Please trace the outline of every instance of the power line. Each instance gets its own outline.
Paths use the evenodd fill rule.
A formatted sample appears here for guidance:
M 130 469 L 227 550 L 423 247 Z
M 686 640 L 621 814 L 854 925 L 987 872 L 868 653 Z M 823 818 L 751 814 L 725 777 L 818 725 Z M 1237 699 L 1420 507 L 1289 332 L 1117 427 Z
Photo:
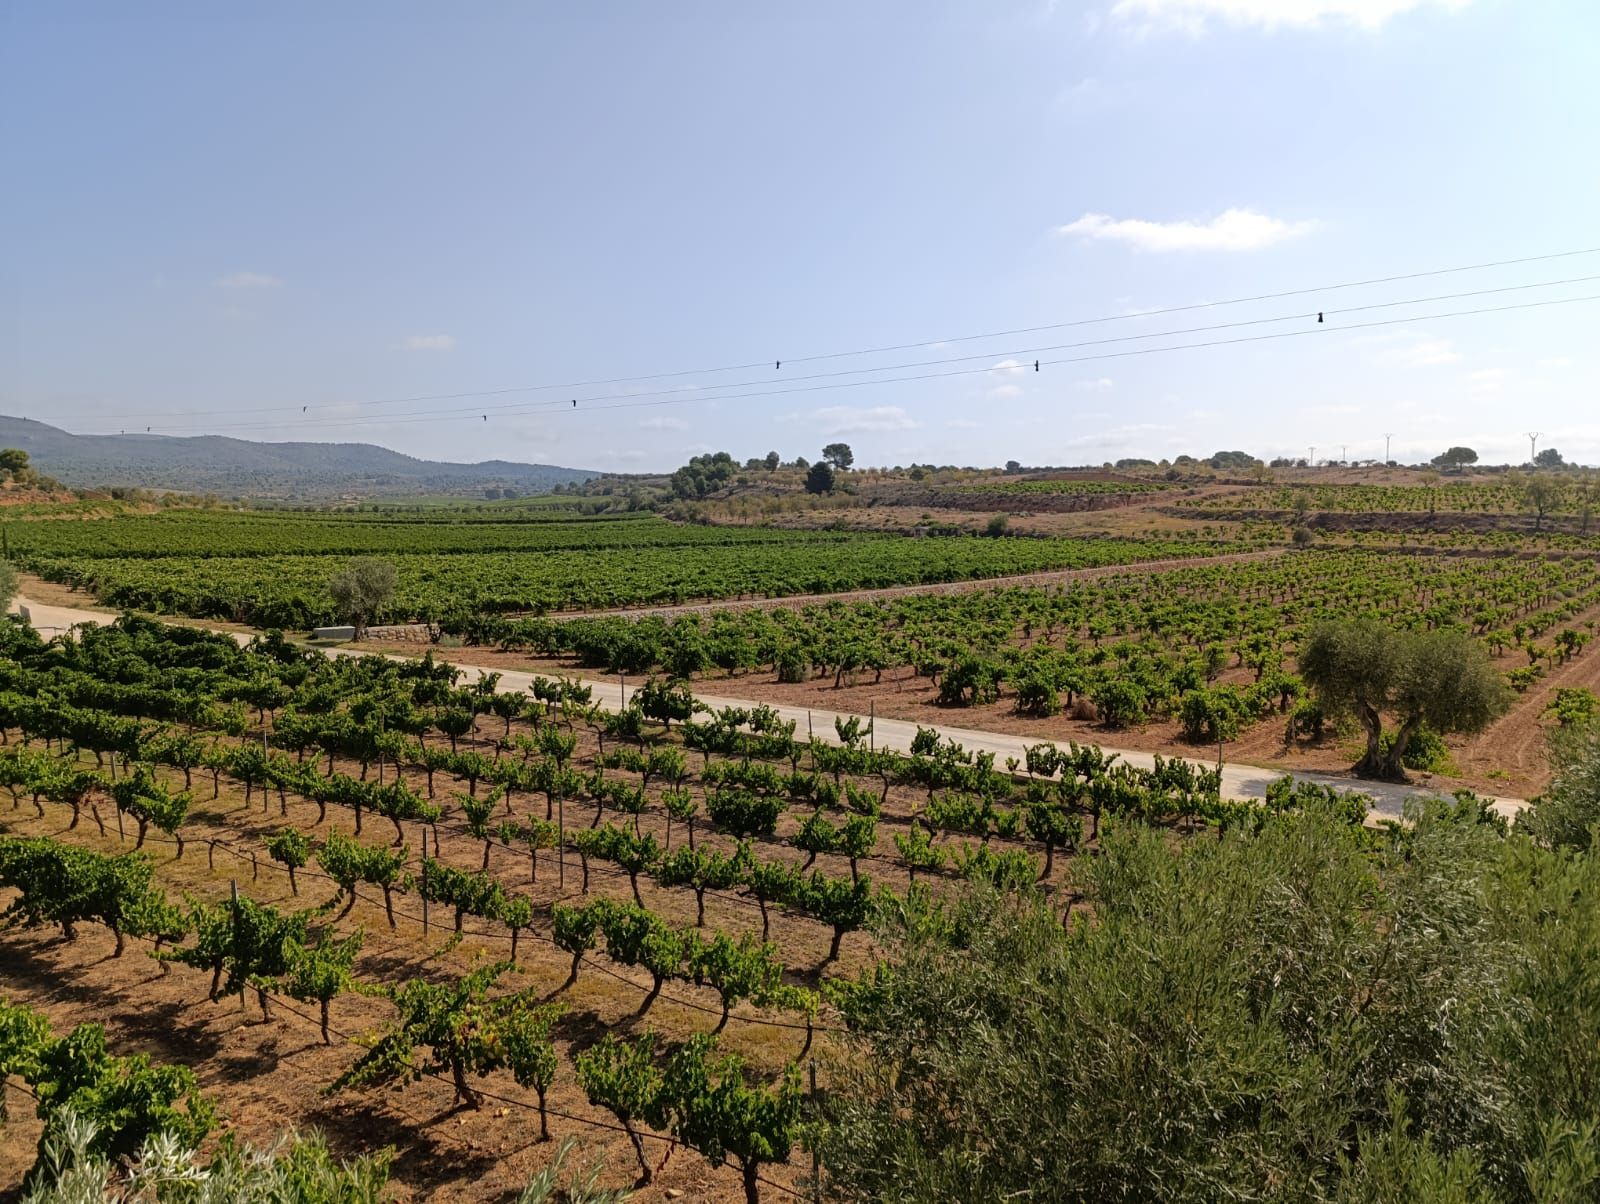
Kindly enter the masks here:
M 1542 308 L 1600 300 L 1600 293 L 1387 319 L 1336 326 L 1317 324 L 1305 329 L 1098 353 L 1036 361 L 1038 368 L 1301 337 L 1341 331 L 1373 329 L 1471 316 Z M 848 381 L 727 394 L 705 395 L 703 389 L 688 397 L 659 397 L 647 394 L 645 400 L 594 398 L 607 404 L 592 405 L 580 410 L 567 409 L 567 402 L 518 403 L 495 411 L 505 416 L 547 413 L 552 415 L 653 407 L 714 401 L 744 400 L 987 374 L 996 370 L 991 366 L 954 369 L 869 380 Z M 375 424 L 394 425 L 454 418 L 476 419 L 485 412 L 481 407 L 466 412 L 458 409 L 314 421 L 319 425 L 334 427 L 355 427 Z M 207 430 L 283 429 L 280 422 L 251 422 L 208 426 Z M 166 433 L 188 433 L 186 428 L 154 428 Z M 1383 304 L 1423 303 L 1419 301 Z
M 1600 254 L 1600 246 L 1532 256 L 1490 261 L 1240 297 L 964 335 L 797 356 L 782 356 L 702 368 L 524 385 L 359 401 L 258 407 L 258 412 L 306 413 L 311 410 L 351 406 L 383 406 L 492 397 L 559 389 L 566 390 L 665 380 L 763 368 L 770 362 L 778 372 L 782 363 L 812 363 L 936 347 L 1177 314 L 1455 274 Z M 199 417 L 237 412 L 228 410 L 190 411 L 142 411 L 132 417 Z M 551 404 L 569 406 L 573 399 L 565 398 Z
M 817 373 L 785 378 L 791 384 L 929 367 L 938 367 L 1000 357 L 1035 356 L 1043 353 L 1170 337 L 1175 337 L 1316 318 L 1320 324 L 1326 316 L 1339 316 L 1407 306 L 1600 281 L 1600 274 L 1375 303 L 1329 310 L 1299 312 L 1223 323 L 1070 342 L 996 350 L 983 353 Z M 686 394 L 708 395 L 708 391 L 765 386 L 767 380 L 741 380 L 718 385 L 690 386 L 625 394 L 602 394 L 570 399 L 570 403 L 644 399 Z M 569 400 L 508 403 L 423 412 L 477 414 L 537 405 L 560 409 L 569 405 Z M 990 364 L 989 370 L 1026 371 L 1027 364 Z M 192 414 L 225 413 L 230 411 L 196 411 Z

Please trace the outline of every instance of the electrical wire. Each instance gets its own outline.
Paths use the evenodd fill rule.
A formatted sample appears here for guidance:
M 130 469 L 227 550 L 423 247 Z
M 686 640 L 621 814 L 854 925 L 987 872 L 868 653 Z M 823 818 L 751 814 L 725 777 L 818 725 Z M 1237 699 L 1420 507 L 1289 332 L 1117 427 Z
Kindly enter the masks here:
M 1092 362 L 1317 335 L 1388 327 L 1597 301 L 1600 293 L 1576 296 L 1337 325 L 1318 324 L 1306 330 L 1287 331 L 1038 360 L 1038 368 Z M 596 398 L 605 403 L 574 409 L 565 402 L 516 403 L 494 412 L 502 416 L 548 414 L 584 415 L 608 411 L 735 400 L 748 400 L 987 374 L 997 371 L 995 364 L 865 380 L 857 380 L 708 396 L 700 389 L 691 397 L 662 397 L 646 400 Z M 469 410 L 456 409 L 314 421 L 314 425 L 336 428 L 365 427 L 373 424 L 388 426 L 456 419 L 486 421 L 488 414 L 480 407 Z M 208 431 L 269 429 L 282 430 L 281 422 L 247 422 L 207 426 Z M 165 434 L 194 433 L 187 427 L 150 428 Z M 1026 372 L 1026 364 L 1005 366 L 999 371 Z
M 1560 260 L 1600 253 L 1599 246 L 1537 255 L 1482 262 L 1253 295 L 1043 324 L 823 353 L 766 357 L 760 360 L 628 376 L 601 377 L 567 381 L 359 401 L 261 407 L 257 412 L 290 412 L 350 406 L 381 406 L 501 396 L 558 389 L 589 388 L 757 369 L 771 363 L 778 372 L 782 363 L 813 363 L 958 344 L 1206 310 L 1484 270 Z M 129 417 L 195 417 L 235 413 L 236 409 L 203 411 L 145 411 Z M 570 398 L 552 404 L 569 405 Z

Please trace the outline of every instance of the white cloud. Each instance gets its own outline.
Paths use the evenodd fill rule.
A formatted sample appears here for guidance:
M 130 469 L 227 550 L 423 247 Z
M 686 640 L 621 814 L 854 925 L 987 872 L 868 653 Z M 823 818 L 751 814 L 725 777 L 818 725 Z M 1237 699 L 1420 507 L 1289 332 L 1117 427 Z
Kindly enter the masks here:
M 1014 358 L 1008 358 L 993 365 L 990 371 L 1000 375 L 1014 376 L 1023 372 L 1026 366 Z
M 1318 224 L 1312 220 L 1291 221 L 1270 217 L 1248 209 L 1232 208 L 1207 222 L 1186 221 L 1160 222 L 1138 219 L 1114 219 L 1104 214 L 1090 213 L 1055 230 L 1058 235 L 1076 235 L 1097 240 L 1121 242 L 1141 251 L 1158 252 L 1185 251 L 1248 251 L 1260 249 L 1311 231 Z
M 432 334 L 430 335 L 411 335 L 405 339 L 403 345 L 404 349 L 414 351 L 449 351 L 455 347 L 455 340 L 453 336 L 446 334 Z
M 863 408 L 847 406 L 831 406 L 815 410 L 810 417 L 820 425 L 822 433 L 829 436 L 843 434 L 893 431 L 914 429 L 921 425 L 899 406 L 884 406 Z
M 1005 400 L 1023 396 L 1024 391 L 1020 386 L 1007 384 L 994 387 L 987 392 L 986 398 L 990 400 Z
M 1305 412 L 1308 416 L 1327 417 L 1349 416 L 1362 413 L 1362 407 L 1354 404 L 1327 404 L 1309 407 Z
M 1112 378 L 1100 377 L 1101 378 L 1085 379 L 1076 382 L 1077 388 L 1087 391 L 1105 391 L 1111 389 L 1114 384 Z
M 1437 7 L 1452 10 L 1463 8 L 1470 0 L 1115 0 L 1110 11 L 1114 19 L 1141 29 L 1172 29 L 1198 35 L 1212 21 L 1271 29 L 1286 27 L 1314 28 L 1333 23 L 1345 23 L 1376 30 L 1393 17 L 1422 7 Z
M 689 425 L 686 421 L 677 418 L 664 416 L 644 418 L 637 425 L 643 430 L 660 430 L 683 431 L 688 429 Z
M 246 271 L 241 271 L 220 278 L 215 282 L 218 287 L 230 289 L 266 289 L 282 287 L 283 279 L 274 276 Z
M 961 430 L 980 429 L 982 425 L 975 421 L 964 419 L 951 419 L 946 421 L 945 426 L 948 428 Z
M 1457 362 L 1461 359 L 1460 353 L 1455 350 L 1451 341 L 1446 339 L 1425 339 L 1406 348 L 1394 350 L 1391 357 L 1404 365 L 1421 367 L 1442 365 Z
M 1575 362 L 1569 357 L 1552 357 L 1539 360 L 1536 365 L 1540 370 L 1560 370 L 1571 368 Z

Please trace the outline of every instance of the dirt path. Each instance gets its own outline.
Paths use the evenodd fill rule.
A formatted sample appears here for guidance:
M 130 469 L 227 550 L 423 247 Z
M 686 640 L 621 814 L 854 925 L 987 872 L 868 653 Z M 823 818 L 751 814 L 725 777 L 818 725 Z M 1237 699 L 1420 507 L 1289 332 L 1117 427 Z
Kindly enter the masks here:
M 1410 801 L 1439 793 L 1420 787 L 1361 781 L 1335 773 L 1296 771 L 1238 763 L 1223 764 L 1223 795 L 1229 799 L 1262 800 L 1269 785 L 1287 771 L 1297 780 L 1361 791 L 1373 797 L 1372 819 L 1399 819 Z M 908 752 L 919 727 L 935 726 L 942 736 L 973 751 L 992 752 L 1000 765 L 1010 758 L 1023 759 L 1027 747 L 1049 738 L 1043 734 L 1031 735 L 922 723 L 876 715 L 874 745 Z M 33 625 L 49 635 L 81 623 L 104 623 L 116 617 L 108 612 L 44 605 L 19 596 L 12 608 L 28 607 Z M 797 732 L 813 733 L 820 739 L 833 741 L 835 721 L 867 716 L 780 702 L 773 707 L 785 721 L 795 721 Z M 528 693 L 536 674 L 525 670 L 492 668 L 447 657 L 450 662 L 463 670 L 469 683 L 490 672 L 499 673 L 498 692 Z M 583 679 L 598 704 L 614 710 L 626 704 L 630 689 L 624 681 Z M 1150 769 L 1156 754 L 1136 749 L 1102 747 L 1126 763 Z M 763 700 L 720 696 L 695 690 L 697 699 L 714 708 L 751 706 Z M 372 653 L 360 648 L 341 647 L 325 649 L 327 656 L 389 655 L 394 659 L 406 659 L 402 653 Z M 1494 803 L 1503 814 L 1513 815 L 1527 804 L 1519 798 L 1494 798 Z M 1188 758 L 1205 767 L 1216 764 L 1213 758 Z M 250 633 L 233 631 L 234 638 L 244 643 Z

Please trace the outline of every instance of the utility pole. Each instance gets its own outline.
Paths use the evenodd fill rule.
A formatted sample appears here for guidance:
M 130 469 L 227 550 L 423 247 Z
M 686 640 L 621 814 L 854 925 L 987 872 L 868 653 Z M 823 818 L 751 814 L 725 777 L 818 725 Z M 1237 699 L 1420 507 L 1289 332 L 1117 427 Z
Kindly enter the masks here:
M 1308 467 L 1315 467 L 1316 462 L 1315 457 L 1316 446 L 1311 446 L 1309 449 Z
M 1540 436 L 1542 432 L 1527 432 L 1527 436 L 1530 440 L 1530 465 L 1534 463 L 1536 458 L 1536 448 L 1537 440 Z
M 1340 458 L 1341 465 L 1347 463 L 1347 445 L 1341 445 L 1341 460 Z
M 1385 433 L 1385 451 L 1384 462 L 1386 466 L 1391 460 L 1390 452 L 1390 446 L 1393 435 L 1392 433 Z

